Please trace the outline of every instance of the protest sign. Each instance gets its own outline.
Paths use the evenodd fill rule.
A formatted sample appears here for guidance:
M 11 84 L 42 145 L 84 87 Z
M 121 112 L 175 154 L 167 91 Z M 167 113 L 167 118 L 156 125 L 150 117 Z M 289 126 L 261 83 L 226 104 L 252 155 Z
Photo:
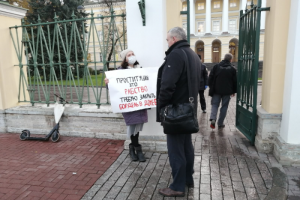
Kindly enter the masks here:
M 109 80 L 109 84 L 108 85 L 112 109 L 114 113 L 128 112 L 154 107 L 156 107 L 156 85 L 158 68 L 150 67 L 148 68 L 129 69 L 123 70 L 119 70 L 109 71 L 105 72 L 106 76 Z

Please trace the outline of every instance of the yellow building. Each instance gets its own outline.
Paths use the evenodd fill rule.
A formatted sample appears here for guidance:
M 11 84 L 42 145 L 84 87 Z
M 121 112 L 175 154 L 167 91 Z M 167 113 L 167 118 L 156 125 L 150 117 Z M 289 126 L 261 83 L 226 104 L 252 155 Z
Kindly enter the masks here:
M 90 39 L 89 50 L 89 58 L 91 62 L 96 62 L 96 69 L 102 69 L 104 61 L 110 61 L 109 68 L 117 67 L 120 63 L 121 59 L 119 59 L 120 52 L 125 49 L 127 45 L 126 32 L 126 17 L 124 17 L 124 24 L 123 22 L 123 18 L 119 15 L 126 14 L 126 5 L 125 1 L 121 1 L 112 3 L 112 6 L 108 5 L 104 2 L 100 1 L 90 1 L 84 4 L 86 12 L 90 14 L 89 17 L 92 17 L 92 12 L 94 17 L 98 18 L 94 20 L 95 25 L 95 29 L 93 28 L 90 29 L 91 25 L 91 20 L 87 20 L 87 28 Z M 110 16 L 114 15 L 120 16 L 114 18 L 101 18 L 101 16 Z M 94 67 L 95 64 L 89 64 L 90 67 Z M 111 13 L 111 8 L 113 8 L 114 13 Z M 115 35 L 109 34 L 110 30 Z M 93 32 L 95 33 L 95 37 L 93 36 Z M 115 43 L 115 46 L 110 44 Z M 95 44 L 94 46 L 93 41 Z
M 205 63 L 216 63 L 221 61 L 225 54 L 231 52 L 234 56 L 234 62 L 237 62 L 238 51 L 239 27 L 239 22 L 240 10 L 245 10 L 246 5 L 249 9 L 253 0 L 190 0 L 190 29 L 191 37 L 190 41 L 191 47 L 197 54 L 201 55 L 202 59 Z M 265 13 L 262 13 L 262 21 L 260 39 L 260 56 L 259 60 L 263 60 L 264 33 L 265 21 Z M 183 29 L 187 29 L 187 18 L 184 14 L 181 20 Z M 182 10 L 187 11 L 187 4 L 185 0 L 182 0 Z M 262 0 L 262 7 L 265 7 L 266 0 Z M 256 4 L 258 0 L 254 0 L 253 3 Z
M 190 0 L 190 27 L 191 39 L 190 41 L 191 47 L 197 54 L 201 55 L 202 59 L 205 63 L 219 63 L 224 55 L 229 52 L 234 55 L 234 62 L 237 62 L 238 50 L 239 19 L 240 11 L 246 9 L 246 5 L 249 9 L 253 0 Z M 108 15 L 109 11 L 108 7 L 105 3 L 96 1 L 91 1 L 85 4 L 86 11 L 90 13 L 92 9 L 96 18 L 102 15 Z M 262 62 L 263 58 L 265 16 L 265 12 L 262 15 L 261 35 L 260 42 L 260 59 Z M 126 2 L 123 1 L 112 3 L 116 14 L 125 13 L 126 7 Z M 93 49 L 90 49 L 91 55 L 90 54 L 91 60 L 103 61 L 101 52 L 99 47 L 96 50 L 96 54 L 93 53 Z M 184 15 L 176 19 L 172 18 L 173 21 L 180 20 L 180 24 L 186 31 L 187 27 L 187 17 Z M 167 18 L 174 15 L 178 15 L 177 9 L 168 9 Z M 122 49 L 117 45 L 116 51 L 114 55 L 117 62 L 119 59 L 119 53 Z M 187 10 L 187 4 L 185 0 L 182 0 L 181 7 L 182 12 Z M 102 29 L 101 26 L 100 20 L 97 20 L 97 31 Z M 120 18 L 117 18 L 116 22 L 119 26 L 120 30 L 122 30 Z M 263 8 L 265 5 L 267 0 L 263 0 Z M 177 4 L 177 2 L 173 0 L 172 4 Z M 258 0 L 254 0 L 253 3 L 256 4 Z M 100 32 L 99 36 L 103 37 Z

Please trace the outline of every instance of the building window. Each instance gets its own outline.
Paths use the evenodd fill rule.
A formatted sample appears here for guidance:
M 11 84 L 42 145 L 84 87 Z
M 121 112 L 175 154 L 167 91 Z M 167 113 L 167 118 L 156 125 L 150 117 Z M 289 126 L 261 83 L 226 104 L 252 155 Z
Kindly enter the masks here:
M 220 21 L 213 21 L 213 31 L 216 32 L 220 31 Z
M 204 27 L 204 22 L 198 22 L 198 33 L 204 33 L 205 32 Z
M 99 54 L 100 62 L 103 62 L 103 57 L 102 52 L 99 53 L 100 55 Z
M 101 15 L 102 14 L 97 14 L 97 17 L 100 17 L 96 19 L 100 20 L 102 19 L 100 19 Z
M 236 20 L 234 19 L 230 19 L 229 22 L 229 31 L 236 31 L 237 29 L 237 25 L 236 27 L 237 23 L 236 25 Z
M 237 4 L 236 0 L 230 0 L 230 7 L 236 7 L 237 5 Z
M 248 0 L 247 2 L 247 6 L 251 6 L 252 3 L 251 0 Z
M 205 29 L 204 31 L 204 22 L 198 22 L 198 33 L 204 33 Z
M 187 5 L 186 4 L 182 6 L 182 10 L 185 11 L 187 11 Z
M 214 1 L 213 8 L 216 9 L 221 8 L 221 4 L 220 1 L 216 1 L 215 3 Z
M 102 31 L 98 31 L 99 42 L 100 41 L 102 41 L 103 35 L 102 36 Z
M 198 3 L 198 10 L 204 10 L 204 3 Z

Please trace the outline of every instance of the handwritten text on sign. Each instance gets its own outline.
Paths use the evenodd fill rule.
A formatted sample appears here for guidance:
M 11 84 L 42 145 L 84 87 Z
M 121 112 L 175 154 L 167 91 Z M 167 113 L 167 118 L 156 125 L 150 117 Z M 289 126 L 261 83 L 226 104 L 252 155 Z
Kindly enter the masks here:
M 152 68 L 125 69 L 127 70 L 117 70 L 105 72 L 106 76 L 109 80 L 109 84 L 108 84 L 111 103 L 112 109 L 114 113 L 127 112 L 148 108 L 152 107 L 156 107 L 156 84 L 158 68 L 150 67 Z

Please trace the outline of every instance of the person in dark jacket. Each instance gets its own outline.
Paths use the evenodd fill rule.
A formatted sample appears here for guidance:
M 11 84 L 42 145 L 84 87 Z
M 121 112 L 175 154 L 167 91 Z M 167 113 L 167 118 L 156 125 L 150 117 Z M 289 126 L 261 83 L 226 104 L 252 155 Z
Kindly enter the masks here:
M 205 112 L 206 114 L 206 103 L 205 99 L 204 92 L 208 86 L 208 74 L 206 65 L 203 64 L 201 59 L 201 55 L 198 55 L 200 59 L 201 63 L 201 73 L 200 71 L 201 75 L 200 86 L 199 95 L 201 108 L 204 114 Z
M 139 143 L 139 132 L 142 131 L 144 123 L 148 122 L 148 116 L 146 108 L 145 109 L 139 110 L 130 112 L 122 113 L 123 117 L 124 117 L 127 128 L 127 137 L 131 139 L 131 143 L 129 145 L 129 153 L 132 161 L 136 161 L 138 160 L 141 162 L 145 162 L 146 160 L 142 151 L 142 147 Z M 118 70 L 127 69 L 133 69 L 140 68 L 139 64 L 136 59 L 134 52 L 131 50 L 127 49 L 121 52 L 121 57 L 123 61 L 118 69 Z M 105 82 L 107 85 L 110 81 L 106 78 L 105 77 Z
M 197 113 L 197 98 L 199 89 L 200 73 L 200 69 L 201 63 L 199 58 L 191 48 L 186 39 L 186 33 L 181 27 L 174 27 L 167 34 L 167 40 L 169 48 L 166 53 L 165 61 L 159 69 L 157 81 L 157 122 L 161 122 L 159 114 L 161 109 L 170 104 L 189 103 L 189 93 L 187 75 L 187 67 L 185 64 L 185 56 L 182 50 L 186 52 L 188 58 L 192 87 L 191 95 L 194 99 L 195 113 Z M 183 134 L 167 134 L 167 145 L 170 165 L 172 169 L 172 173 L 173 181 L 169 188 L 164 188 L 159 190 L 160 194 L 167 197 L 184 196 L 185 194 L 185 185 L 192 187 L 194 183 L 192 175 L 193 174 L 194 156 L 194 150 L 191 138 L 191 134 L 181 133 Z
M 223 62 L 222 60 L 219 64 L 214 66 L 210 73 L 209 78 L 209 96 L 212 96 L 211 103 L 212 107 L 211 110 L 211 114 L 210 119 L 211 123 L 210 127 L 214 130 L 217 117 L 218 110 L 221 100 L 222 104 L 218 120 L 218 128 L 225 128 L 224 121 L 226 116 L 229 103 L 231 97 L 234 97 L 237 90 L 237 81 L 236 70 L 231 64 L 233 55 L 229 53 L 225 55 Z

